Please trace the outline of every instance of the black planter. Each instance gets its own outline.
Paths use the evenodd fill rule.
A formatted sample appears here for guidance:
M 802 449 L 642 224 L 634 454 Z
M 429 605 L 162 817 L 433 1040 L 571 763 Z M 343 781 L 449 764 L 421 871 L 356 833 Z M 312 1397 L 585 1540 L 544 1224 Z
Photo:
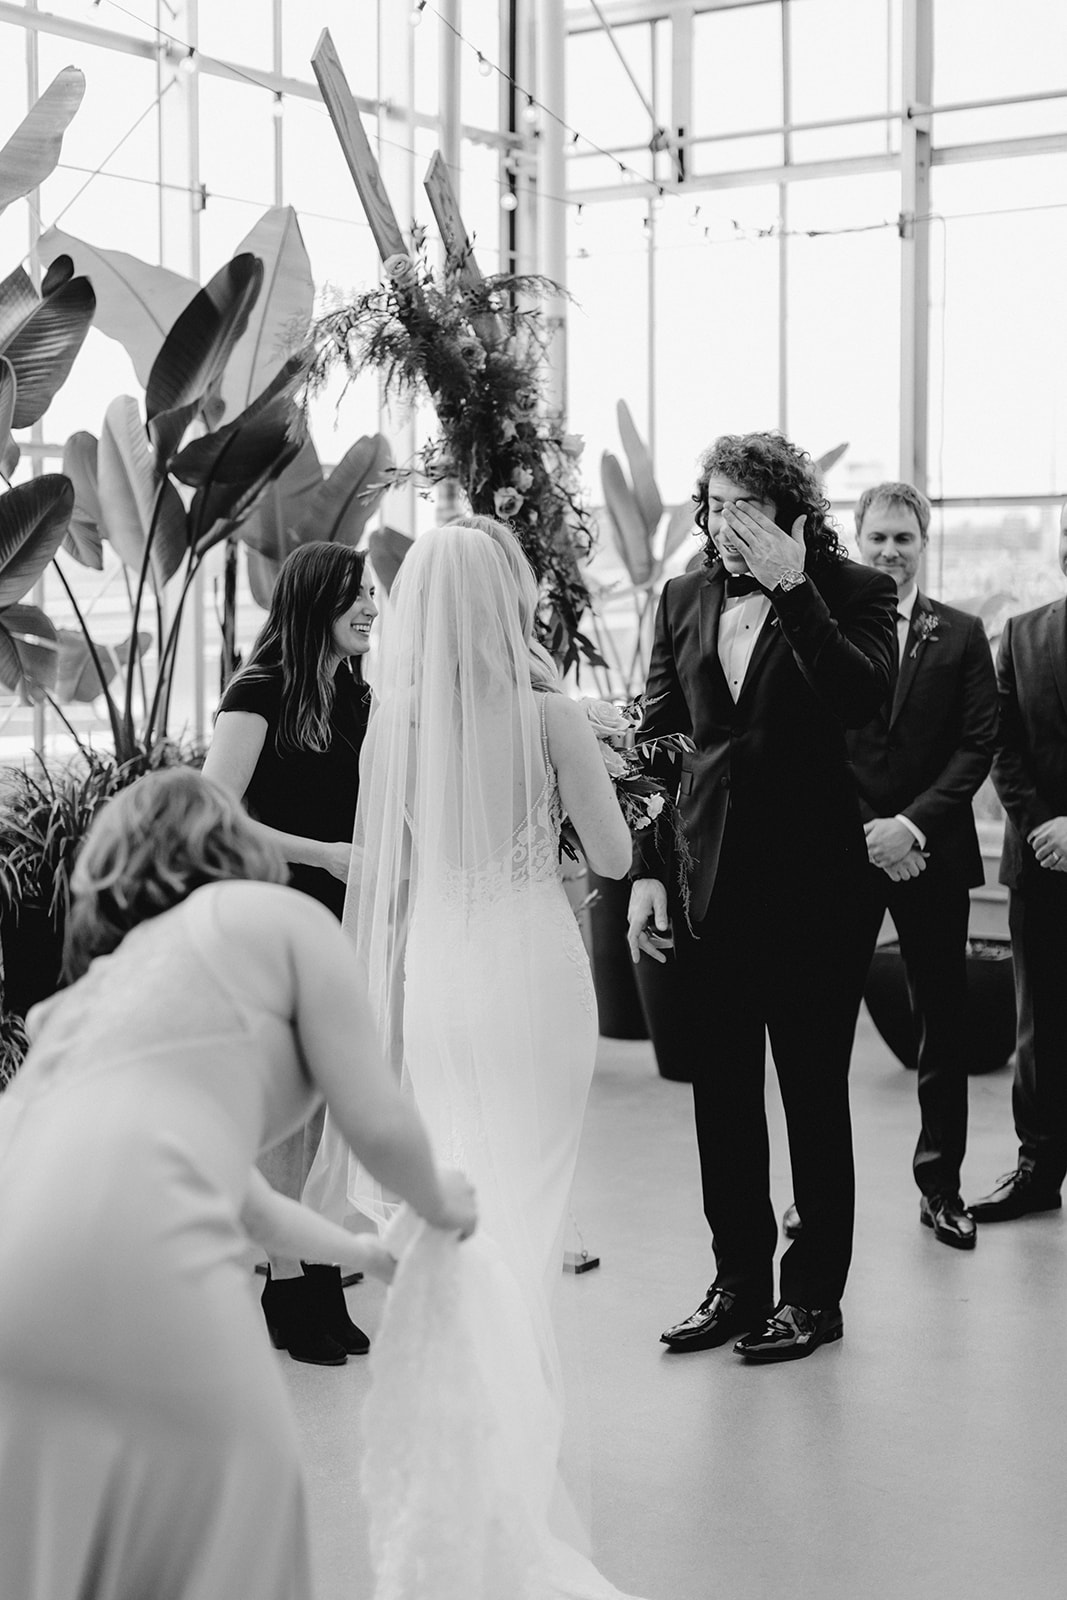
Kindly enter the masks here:
M 666 962 L 661 965 L 645 955 L 634 969 L 637 987 L 661 1077 L 674 1081 L 691 1082 L 693 1075 L 693 1035 L 688 1023 L 687 995 L 679 978 L 677 964 L 672 952 L 668 952 Z
M 20 907 L 17 918 L 11 910 L 5 909 L 0 917 L 0 943 L 3 960 L 3 1009 L 23 1018 L 31 1006 L 56 992 L 59 985 L 62 956 L 62 934 L 55 930 L 46 907 L 29 904 Z
M 970 1074 L 980 1074 L 1003 1067 L 1015 1048 L 1016 1012 L 1010 941 L 997 939 L 970 940 L 967 967 L 969 997 L 964 1044 Z M 869 1013 L 883 1039 L 906 1068 L 917 1068 L 917 1030 L 912 1014 L 898 942 L 893 941 L 877 948 L 870 968 L 864 994 Z
M 589 890 L 597 893 L 589 909 L 594 984 L 597 996 L 600 1035 L 617 1039 L 646 1039 L 649 1035 L 635 979 L 635 971 L 626 939 L 628 906 L 631 886 L 629 880 L 606 879 L 590 871 L 588 875 Z

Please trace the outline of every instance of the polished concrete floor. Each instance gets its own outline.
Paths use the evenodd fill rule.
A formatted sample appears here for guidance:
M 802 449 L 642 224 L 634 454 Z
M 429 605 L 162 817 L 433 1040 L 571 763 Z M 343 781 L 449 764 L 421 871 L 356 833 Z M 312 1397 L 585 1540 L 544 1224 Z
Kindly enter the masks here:
M 648 1045 L 602 1041 L 574 1197 L 576 1226 L 602 1266 L 562 1282 L 560 1325 L 589 1439 L 591 1521 L 595 1559 L 621 1589 L 654 1600 L 1056 1600 L 1067 1595 L 1067 1220 L 1059 1212 L 983 1229 L 973 1255 L 947 1249 L 920 1225 L 909 1160 L 916 1129 L 915 1076 L 898 1067 L 864 1015 L 852 1074 L 859 1191 L 855 1261 L 845 1304 L 846 1339 L 797 1364 L 751 1369 L 725 1349 L 672 1357 L 658 1341 L 660 1330 L 694 1307 L 712 1273 L 700 1210 L 689 1090 L 656 1077 Z M 320 1600 L 369 1600 L 371 1592 L 358 1490 L 360 1405 L 366 1388 L 366 1364 L 352 1358 L 343 1370 L 309 1368 L 280 1356 L 298 1414 L 306 1453 Z M 971 1079 L 971 1133 L 963 1195 L 973 1199 L 1013 1164 L 1009 1074 Z M 781 1111 L 772 1086 L 773 1194 L 779 1210 L 791 1197 Z M 382 1305 L 378 1285 L 349 1289 L 350 1311 L 373 1335 Z

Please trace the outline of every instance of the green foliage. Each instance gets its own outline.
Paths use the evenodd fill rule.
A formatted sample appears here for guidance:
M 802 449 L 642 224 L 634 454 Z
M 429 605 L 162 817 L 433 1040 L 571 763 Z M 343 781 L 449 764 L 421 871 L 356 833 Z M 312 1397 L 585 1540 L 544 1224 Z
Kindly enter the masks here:
M 540 405 L 540 378 L 552 331 L 538 302 L 564 292 L 544 276 L 502 275 L 472 281 L 464 260 L 454 263 L 438 278 L 420 254 L 389 259 L 386 283 L 330 310 L 316 325 L 316 356 L 310 379 L 312 393 L 321 389 L 338 364 L 353 378 L 368 369 L 380 372 L 387 393 L 404 400 L 428 392 L 437 413 L 441 433 L 420 452 L 418 472 L 428 484 L 455 480 L 475 512 L 511 522 L 545 591 L 547 614 L 540 619 L 546 642 L 568 666 L 582 647 L 592 654 L 578 627 L 590 598 L 577 564 L 591 553 L 595 535 L 592 520 L 581 499 L 577 468 L 581 439 L 564 431 L 561 419 L 545 414 Z M 395 469 L 394 482 L 408 475 L 408 469 Z
M 30 1046 L 22 1019 L 18 1015 L 4 1011 L 0 1006 L 0 1093 L 13 1080 Z

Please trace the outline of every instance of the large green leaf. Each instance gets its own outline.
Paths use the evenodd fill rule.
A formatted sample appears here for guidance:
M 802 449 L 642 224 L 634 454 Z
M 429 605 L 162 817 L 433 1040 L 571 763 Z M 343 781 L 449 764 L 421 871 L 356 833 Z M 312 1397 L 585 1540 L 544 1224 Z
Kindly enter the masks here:
M 264 389 L 290 355 L 305 342 L 314 304 L 314 281 L 308 256 L 294 208 L 286 206 L 269 209 L 238 247 L 237 254 L 247 253 L 263 262 L 263 285 L 246 327 L 228 358 L 222 380 L 223 417 L 232 418 L 247 408 Z
M 322 469 L 313 443 L 308 438 L 292 462 L 280 476 L 267 487 L 261 500 L 241 526 L 241 537 L 252 553 L 258 553 L 277 568 L 299 543 L 296 531 L 302 520 L 306 506 L 323 481 Z M 273 585 L 273 568 L 267 592 Z M 254 569 L 250 559 L 249 573 Z M 258 601 L 260 595 L 253 589 Z
M 820 477 L 824 477 L 846 452 L 849 446 L 847 440 L 817 458 L 814 463 L 815 469 Z
M 219 484 L 247 484 L 257 479 L 294 438 L 302 439 L 305 431 L 300 413 L 294 403 L 295 392 L 307 366 L 307 360 L 299 354 L 287 361 L 262 394 L 229 424 L 191 441 L 170 462 L 170 472 L 181 481 L 194 487 L 207 487 Z
M 15 200 L 35 189 L 52 173 L 60 158 L 63 134 L 79 107 L 85 92 L 85 75 L 72 65 L 60 71 L 0 151 L 0 213 Z
M 58 671 L 56 683 L 56 698 L 62 703 L 90 703 L 102 694 L 105 687 L 112 682 L 121 666 L 125 666 L 130 656 L 130 640 L 123 641 L 118 646 L 96 645 L 96 653 L 103 671 L 102 680 L 85 635 L 80 630 L 60 629 L 58 633 Z M 143 631 L 138 634 L 138 654 L 143 657 L 152 644 L 151 634 Z
M 194 416 L 211 403 L 229 356 L 245 328 L 262 285 L 263 265 L 257 258 L 245 253 L 228 262 L 190 302 L 169 332 L 152 367 L 146 390 L 146 409 L 149 431 L 161 460 L 169 460 Z M 210 426 L 219 418 L 206 416 Z
M 262 554 L 254 548 L 246 547 L 246 563 L 249 585 L 254 601 L 264 609 L 269 609 L 275 582 L 283 564 L 281 561 Z
M 652 575 L 653 561 L 650 539 L 643 516 L 618 460 L 611 452 L 604 451 L 601 460 L 601 477 L 606 509 L 616 548 L 633 583 L 637 585 L 647 582 Z
M 69 521 L 74 501 L 74 491 L 69 479 L 63 474 L 45 474 L 18 485 L 0 495 L 0 607 L 12 605 L 28 593 L 60 546 Z
M 51 227 L 40 239 L 36 249 L 42 262 L 49 263 L 65 253 L 73 260 L 75 270 L 90 280 L 98 302 L 93 325 L 125 348 L 131 359 L 138 379 L 146 388 L 153 365 L 167 334 L 199 289 L 193 280 L 120 251 L 105 250 Z
M 386 594 L 390 594 L 399 569 L 414 543 L 413 539 L 393 528 L 387 526 L 371 533 L 369 540 L 369 555 L 376 576 L 385 590 Z
M 663 510 L 663 504 L 655 479 L 651 458 L 647 448 L 637 431 L 625 401 L 621 400 L 617 403 L 617 417 L 620 434 L 629 464 L 634 497 L 645 524 L 646 533 L 650 541 L 655 533 Z
M 236 531 L 252 512 L 271 484 L 297 456 L 304 439 L 301 432 L 295 436 L 288 436 L 282 449 L 274 456 L 255 480 L 249 483 L 221 484 L 197 491 L 190 514 L 193 527 L 197 529 L 196 552 L 201 556 L 215 544 Z
M 9 481 L 19 458 L 19 448 L 11 436 L 11 430 L 16 400 L 17 384 L 13 368 L 6 358 L 0 356 L 0 474 Z
M 55 275 L 50 278 L 50 292 L 39 297 L 24 270 L 19 266 L 0 285 L 0 350 L 14 370 L 18 388 L 12 426 L 21 429 L 40 419 L 67 375 L 91 325 L 96 300 L 87 278 Z
M 67 438 L 63 452 L 63 467 L 74 487 L 75 501 L 70 528 L 64 540 L 64 549 L 82 564 L 101 571 L 103 564 L 102 546 L 104 535 L 98 477 L 98 442 L 96 436 L 86 431 L 79 431 Z
M 673 508 L 670 514 L 666 528 L 660 566 L 664 565 L 688 536 L 695 531 L 695 514 L 696 508 L 694 502 L 690 499 Z
M 107 410 L 98 448 L 98 481 L 102 527 L 121 560 L 134 571 L 140 570 L 161 479 L 142 423 L 137 403 L 131 396 L 121 396 L 112 401 Z M 175 486 L 166 479 L 152 543 L 150 562 L 157 585 L 161 588 L 176 571 L 187 551 L 186 513 Z
M 101 513 L 98 480 L 98 442 L 94 434 L 80 430 L 67 439 L 63 453 L 63 469 L 74 486 L 74 505 L 69 528 L 63 540 L 63 548 L 81 564 L 99 571 L 103 568 Z
M 57 674 L 56 628 L 38 607 L 15 604 L 0 609 L 0 683 L 9 690 L 21 689 L 29 701 L 36 701 L 55 685 Z
M 363 436 L 350 449 L 313 494 L 298 528 L 297 539 L 301 543 L 316 539 L 358 547 L 367 523 L 377 508 L 389 484 L 386 474 L 392 463 L 392 454 L 385 435 Z

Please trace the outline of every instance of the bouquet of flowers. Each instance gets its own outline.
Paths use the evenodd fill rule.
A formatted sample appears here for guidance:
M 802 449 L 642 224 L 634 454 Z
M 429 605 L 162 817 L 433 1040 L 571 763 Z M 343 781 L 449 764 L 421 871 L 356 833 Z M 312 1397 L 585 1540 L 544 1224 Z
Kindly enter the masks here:
M 677 804 L 665 785 L 650 773 L 647 764 L 659 753 L 665 754 L 672 762 L 694 749 L 693 741 L 683 734 L 671 734 L 639 741 L 634 736 L 643 718 L 644 704 L 641 696 L 620 705 L 610 701 L 588 698 L 580 701 L 599 743 L 600 751 L 627 826 L 634 840 L 651 832 L 663 859 L 673 861 L 681 906 L 688 922 L 690 893 L 689 882 L 693 861 Z M 579 860 L 579 841 L 568 819 L 564 819 L 560 842 L 561 853 Z

